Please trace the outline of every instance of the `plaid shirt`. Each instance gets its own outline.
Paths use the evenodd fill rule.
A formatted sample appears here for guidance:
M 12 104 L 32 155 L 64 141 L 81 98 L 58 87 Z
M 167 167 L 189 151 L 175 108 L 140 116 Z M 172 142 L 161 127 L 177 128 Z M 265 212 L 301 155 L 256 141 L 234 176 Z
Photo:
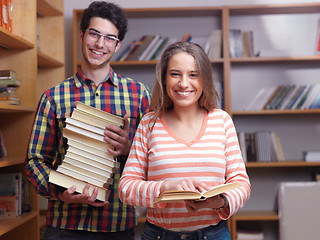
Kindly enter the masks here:
M 111 68 L 109 78 L 98 86 L 91 80 L 86 78 L 80 70 L 72 77 L 64 81 L 60 84 L 46 91 L 40 99 L 30 139 L 27 155 L 25 168 L 26 172 L 37 192 L 41 195 L 49 199 L 47 218 L 47 225 L 60 228 L 78 230 L 82 230 L 98 232 L 111 232 L 120 231 L 132 228 L 137 224 L 137 221 L 134 207 L 124 204 L 119 200 L 118 193 L 118 181 L 120 177 L 120 173 L 115 174 L 114 183 L 111 188 L 111 192 L 108 204 L 104 207 L 95 207 L 85 204 L 68 204 L 59 200 L 57 195 L 59 187 L 48 182 L 50 169 L 56 169 L 63 159 L 67 148 L 67 144 L 66 139 L 62 137 L 62 131 L 65 124 L 65 118 L 70 115 L 75 107 L 77 100 L 110 113 L 122 116 L 127 115 L 130 124 L 129 137 L 132 141 L 139 122 L 143 115 L 148 111 L 149 107 L 150 94 L 148 88 L 143 84 L 116 74 Z

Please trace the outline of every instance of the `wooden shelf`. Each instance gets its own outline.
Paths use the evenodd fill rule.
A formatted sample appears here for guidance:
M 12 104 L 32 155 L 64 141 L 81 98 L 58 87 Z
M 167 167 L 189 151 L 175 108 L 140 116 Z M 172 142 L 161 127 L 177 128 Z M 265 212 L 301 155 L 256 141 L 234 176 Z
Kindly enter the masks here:
M 34 46 L 34 44 L 16 35 L 1 27 L 0 28 L 0 45 L 5 48 L 14 49 L 32 49 Z
M 38 65 L 40 67 L 59 67 L 64 66 L 64 63 L 61 62 L 41 52 L 39 52 L 37 53 Z
M 37 12 L 40 17 L 60 16 L 63 16 L 63 12 L 53 5 L 47 0 L 37 0 Z
M 35 108 L 33 107 L 24 106 L 20 105 L 13 105 L 1 104 L 0 102 L 0 113 L 9 112 L 34 112 L 35 110 Z
M 230 9 L 230 15 L 255 15 L 276 14 L 289 14 L 310 13 L 319 13 L 320 11 L 320 4 L 318 3 L 306 3 L 300 4 L 302 3 L 298 4 L 285 4 L 255 5 L 257 6 L 252 5 L 232 6 L 228 9 Z
M 24 164 L 25 160 L 25 158 L 17 157 L 7 157 L 3 158 L 0 158 L 0 168 L 4 167 L 13 166 L 21 164 Z
M 0 220 L 0 236 L 1 236 L 25 223 L 38 216 L 38 212 L 36 211 L 32 211 L 29 213 L 24 213 L 23 215 L 13 219 L 10 219 Z
M 247 168 L 278 168 L 297 167 L 320 167 L 320 161 L 318 162 L 314 162 L 296 161 L 286 161 L 282 162 L 268 162 L 264 163 L 256 162 L 247 162 L 246 165 Z
M 286 56 L 282 57 L 256 57 L 236 58 L 232 58 L 231 57 L 230 62 L 234 64 L 238 64 L 243 63 L 241 64 L 247 63 L 251 63 L 249 64 L 256 63 L 268 63 L 272 62 L 273 63 L 277 62 L 290 63 L 296 62 L 299 63 L 305 63 L 316 62 L 320 61 L 320 55 L 315 55 L 313 56 L 294 56 L 290 57 Z
M 271 211 L 240 211 L 234 216 L 234 220 L 237 221 L 278 221 L 279 219 L 277 212 Z
M 292 115 L 297 114 L 295 115 L 304 114 L 302 115 L 309 114 L 318 114 L 320 113 L 320 109 L 307 109 L 305 110 L 266 110 L 248 111 L 232 111 L 232 115 L 235 116 L 242 116 L 261 115 Z

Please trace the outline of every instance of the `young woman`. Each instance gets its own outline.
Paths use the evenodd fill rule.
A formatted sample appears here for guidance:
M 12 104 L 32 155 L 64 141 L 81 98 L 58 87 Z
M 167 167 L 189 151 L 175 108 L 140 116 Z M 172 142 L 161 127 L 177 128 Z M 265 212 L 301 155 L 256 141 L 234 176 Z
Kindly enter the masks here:
M 214 86 L 212 66 L 206 54 L 199 45 L 188 42 L 179 42 L 169 46 L 164 52 L 157 67 L 157 81 L 151 103 L 151 111 L 142 118 L 136 133 L 126 165 L 119 183 L 119 197 L 125 203 L 137 206 L 147 207 L 147 219 L 142 239 L 230 239 L 230 235 L 226 220 L 243 206 L 250 196 L 250 183 L 241 154 L 235 128 L 229 115 L 221 109 L 216 109 L 217 101 L 217 93 Z M 154 203 L 155 199 L 166 190 L 189 190 L 201 192 L 215 186 L 233 182 L 241 183 L 241 187 L 224 193 L 200 202 L 188 201 L 173 203 Z

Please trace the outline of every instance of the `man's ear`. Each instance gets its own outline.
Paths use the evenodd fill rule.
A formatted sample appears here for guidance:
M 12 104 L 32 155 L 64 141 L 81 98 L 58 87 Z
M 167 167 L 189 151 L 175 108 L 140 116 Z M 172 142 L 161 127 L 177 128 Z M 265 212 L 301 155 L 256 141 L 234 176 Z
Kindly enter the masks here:
M 84 35 L 83 31 L 80 30 L 79 34 L 79 38 L 81 45 L 83 40 Z
M 119 41 L 115 49 L 115 51 L 116 53 L 119 49 L 121 45 L 122 41 Z

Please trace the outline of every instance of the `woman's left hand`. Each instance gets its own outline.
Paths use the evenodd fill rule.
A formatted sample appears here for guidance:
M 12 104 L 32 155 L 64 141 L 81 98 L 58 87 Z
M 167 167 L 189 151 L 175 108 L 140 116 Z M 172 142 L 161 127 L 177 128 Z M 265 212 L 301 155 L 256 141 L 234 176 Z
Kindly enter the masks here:
M 205 208 L 209 208 L 216 209 L 220 208 L 224 206 L 224 201 L 225 201 L 220 195 L 216 195 L 218 196 L 211 197 L 207 199 L 204 201 L 185 201 L 186 203 L 186 207 L 189 213 L 193 214 L 199 210 L 200 209 Z

